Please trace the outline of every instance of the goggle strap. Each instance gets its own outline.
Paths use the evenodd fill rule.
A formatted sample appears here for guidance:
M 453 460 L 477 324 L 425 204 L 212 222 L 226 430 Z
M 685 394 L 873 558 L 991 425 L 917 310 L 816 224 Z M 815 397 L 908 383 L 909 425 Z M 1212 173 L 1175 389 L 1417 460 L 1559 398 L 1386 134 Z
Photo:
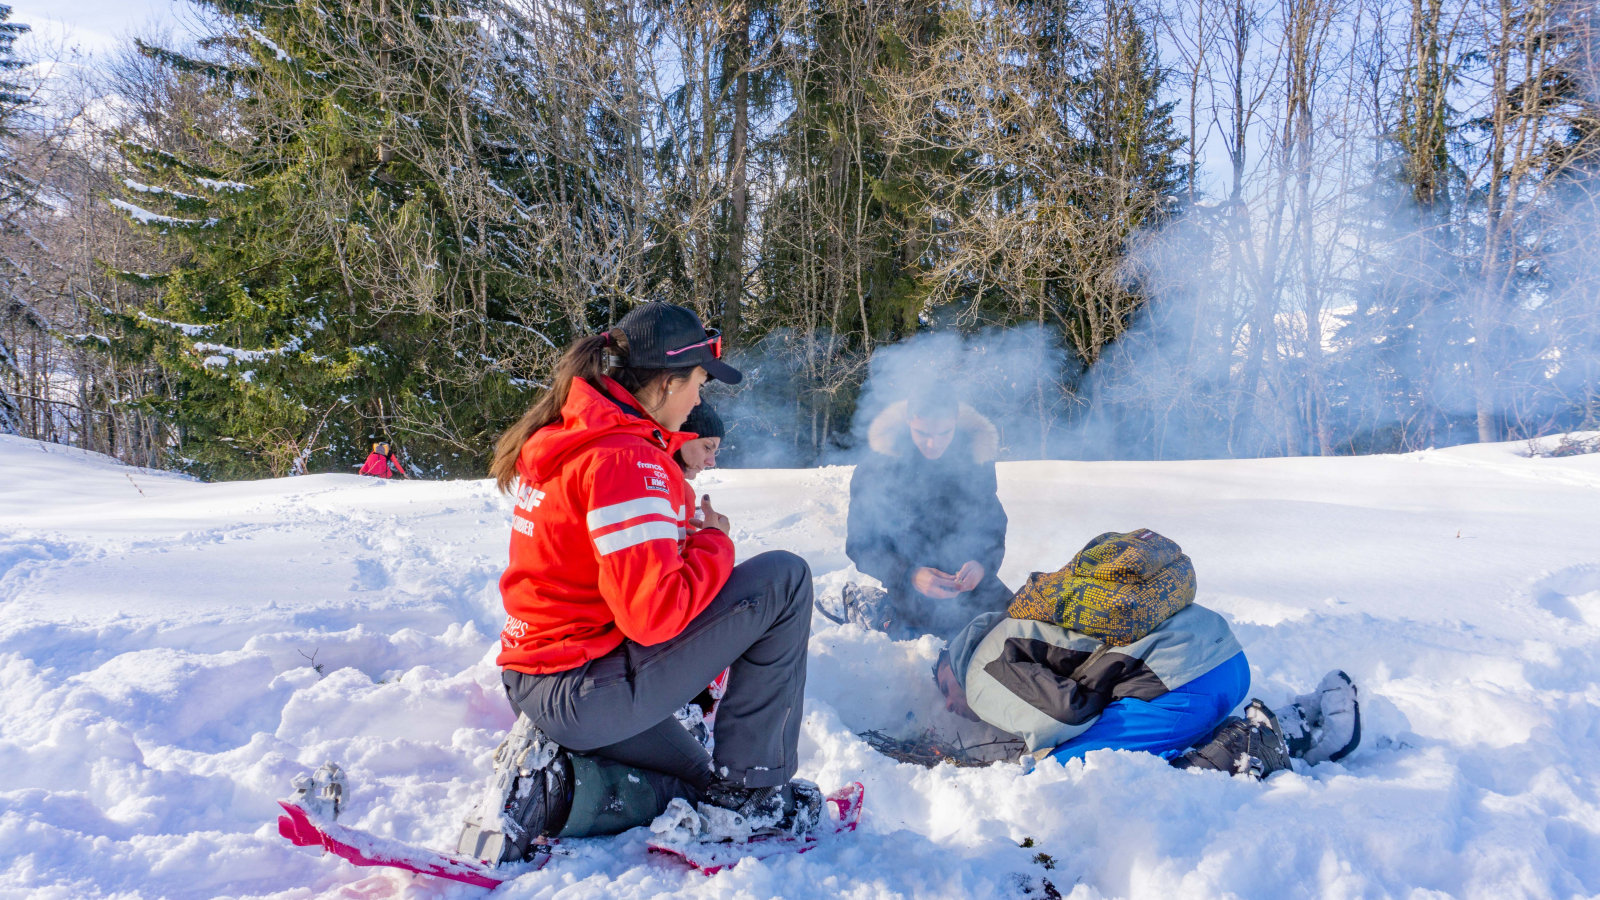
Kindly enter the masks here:
M 703 346 L 710 347 L 714 359 L 720 359 L 722 354 L 722 336 L 720 332 L 703 340 L 675 350 L 666 351 L 665 355 L 671 357 Z

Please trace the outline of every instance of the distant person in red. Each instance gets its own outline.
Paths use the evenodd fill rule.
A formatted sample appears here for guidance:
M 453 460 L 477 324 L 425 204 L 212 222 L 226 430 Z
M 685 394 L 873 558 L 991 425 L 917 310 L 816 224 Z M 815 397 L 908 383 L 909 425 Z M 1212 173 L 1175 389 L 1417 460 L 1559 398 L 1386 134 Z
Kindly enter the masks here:
M 373 444 L 373 450 L 361 468 L 359 474 L 387 479 L 392 477 L 396 473 L 409 478 L 395 457 L 389 444 L 385 442 Z

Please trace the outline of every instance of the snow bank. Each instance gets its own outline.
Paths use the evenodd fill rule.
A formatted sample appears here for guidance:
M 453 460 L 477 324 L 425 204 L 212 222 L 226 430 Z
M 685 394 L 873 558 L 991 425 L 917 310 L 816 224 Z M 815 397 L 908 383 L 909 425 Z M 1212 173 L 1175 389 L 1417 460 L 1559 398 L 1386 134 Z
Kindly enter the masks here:
M 745 864 L 709 879 L 644 852 L 645 832 L 563 844 L 573 854 L 498 889 L 505 898 L 758 897 L 1044 897 L 1044 878 L 1067 897 L 1567 897 L 1600 894 L 1600 456 L 1531 460 L 1512 443 L 1387 457 L 1164 463 L 1002 463 L 1001 493 L 1011 520 L 1005 581 L 1061 565 L 1089 536 L 1147 526 L 1177 539 L 1197 562 L 1202 602 L 1230 616 L 1252 662 L 1255 694 L 1275 705 L 1339 665 L 1363 688 L 1364 746 L 1345 761 L 1282 774 L 1263 784 L 1170 768 L 1149 755 L 1101 752 L 1065 766 L 920 769 L 878 756 L 853 735 L 864 728 L 984 736 L 943 712 L 928 674 L 937 641 L 898 642 L 819 620 L 812 642 L 801 773 L 828 786 L 856 778 L 868 786 L 862 833 L 813 853 Z M 486 482 L 386 482 L 336 474 L 254 483 L 202 484 L 53 445 L 0 437 L 0 897 L 464 897 L 483 892 L 399 873 L 358 869 L 279 839 L 272 820 L 292 776 L 334 758 L 352 778 L 346 823 L 386 836 L 448 849 L 511 719 L 492 663 L 510 507 Z M 842 552 L 849 469 L 709 472 L 699 483 L 733 519 L 741 558 L 780 547 L 806 556 L 823 591 L 854 575 Z

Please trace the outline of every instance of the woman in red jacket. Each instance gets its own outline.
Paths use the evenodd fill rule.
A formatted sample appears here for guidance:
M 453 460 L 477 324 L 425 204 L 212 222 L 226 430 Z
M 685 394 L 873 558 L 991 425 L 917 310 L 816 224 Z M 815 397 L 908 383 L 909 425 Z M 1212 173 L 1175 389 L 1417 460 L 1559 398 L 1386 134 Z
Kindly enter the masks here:
M 678 432 L 708 378 L 738 383 L 741 373 L 721 361 L 721 340 L 687 308 L 652 302 L 629 312 L 613 330 L 573 342 L 557 364 L 550 390 L 500 439 L 491 472 L 502 490 L 516 493 L 509 563 L 500 584 L 507 615 L 498 659 L 511 703 L 561 748 L 649 770 L 662 809 L 673 795 L 738 811 L 756 825 L 814 821 L 822 801 L 813 784 L 795 780 L 812 600 L 811 576 L 805 561 L 787 552 L 766 552 L 737 565 L 728 520 L 703 497 L 699 507 L 672 454 L 694 435 Z M 673 716 L 726 668 L 732 671 L 718 713 L 714 760 Z M 562 797 L 535 798 L 552 812 L 524 819 L 532 833 L 558 834 L 563 825 Z

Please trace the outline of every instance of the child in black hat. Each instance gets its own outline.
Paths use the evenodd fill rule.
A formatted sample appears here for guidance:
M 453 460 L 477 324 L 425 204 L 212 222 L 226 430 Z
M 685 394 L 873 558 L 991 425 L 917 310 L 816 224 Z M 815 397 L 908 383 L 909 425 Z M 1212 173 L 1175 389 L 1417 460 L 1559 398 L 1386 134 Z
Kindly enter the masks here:
M 697 437 L 681 446 L 675 456 L 686 479 L 692 480 L 701 472 L 716 465 L 716 454 L 726 433 L 725 425 L 717 412 L 704 400 L 690 412 L 680 431 L 694 433 Z

